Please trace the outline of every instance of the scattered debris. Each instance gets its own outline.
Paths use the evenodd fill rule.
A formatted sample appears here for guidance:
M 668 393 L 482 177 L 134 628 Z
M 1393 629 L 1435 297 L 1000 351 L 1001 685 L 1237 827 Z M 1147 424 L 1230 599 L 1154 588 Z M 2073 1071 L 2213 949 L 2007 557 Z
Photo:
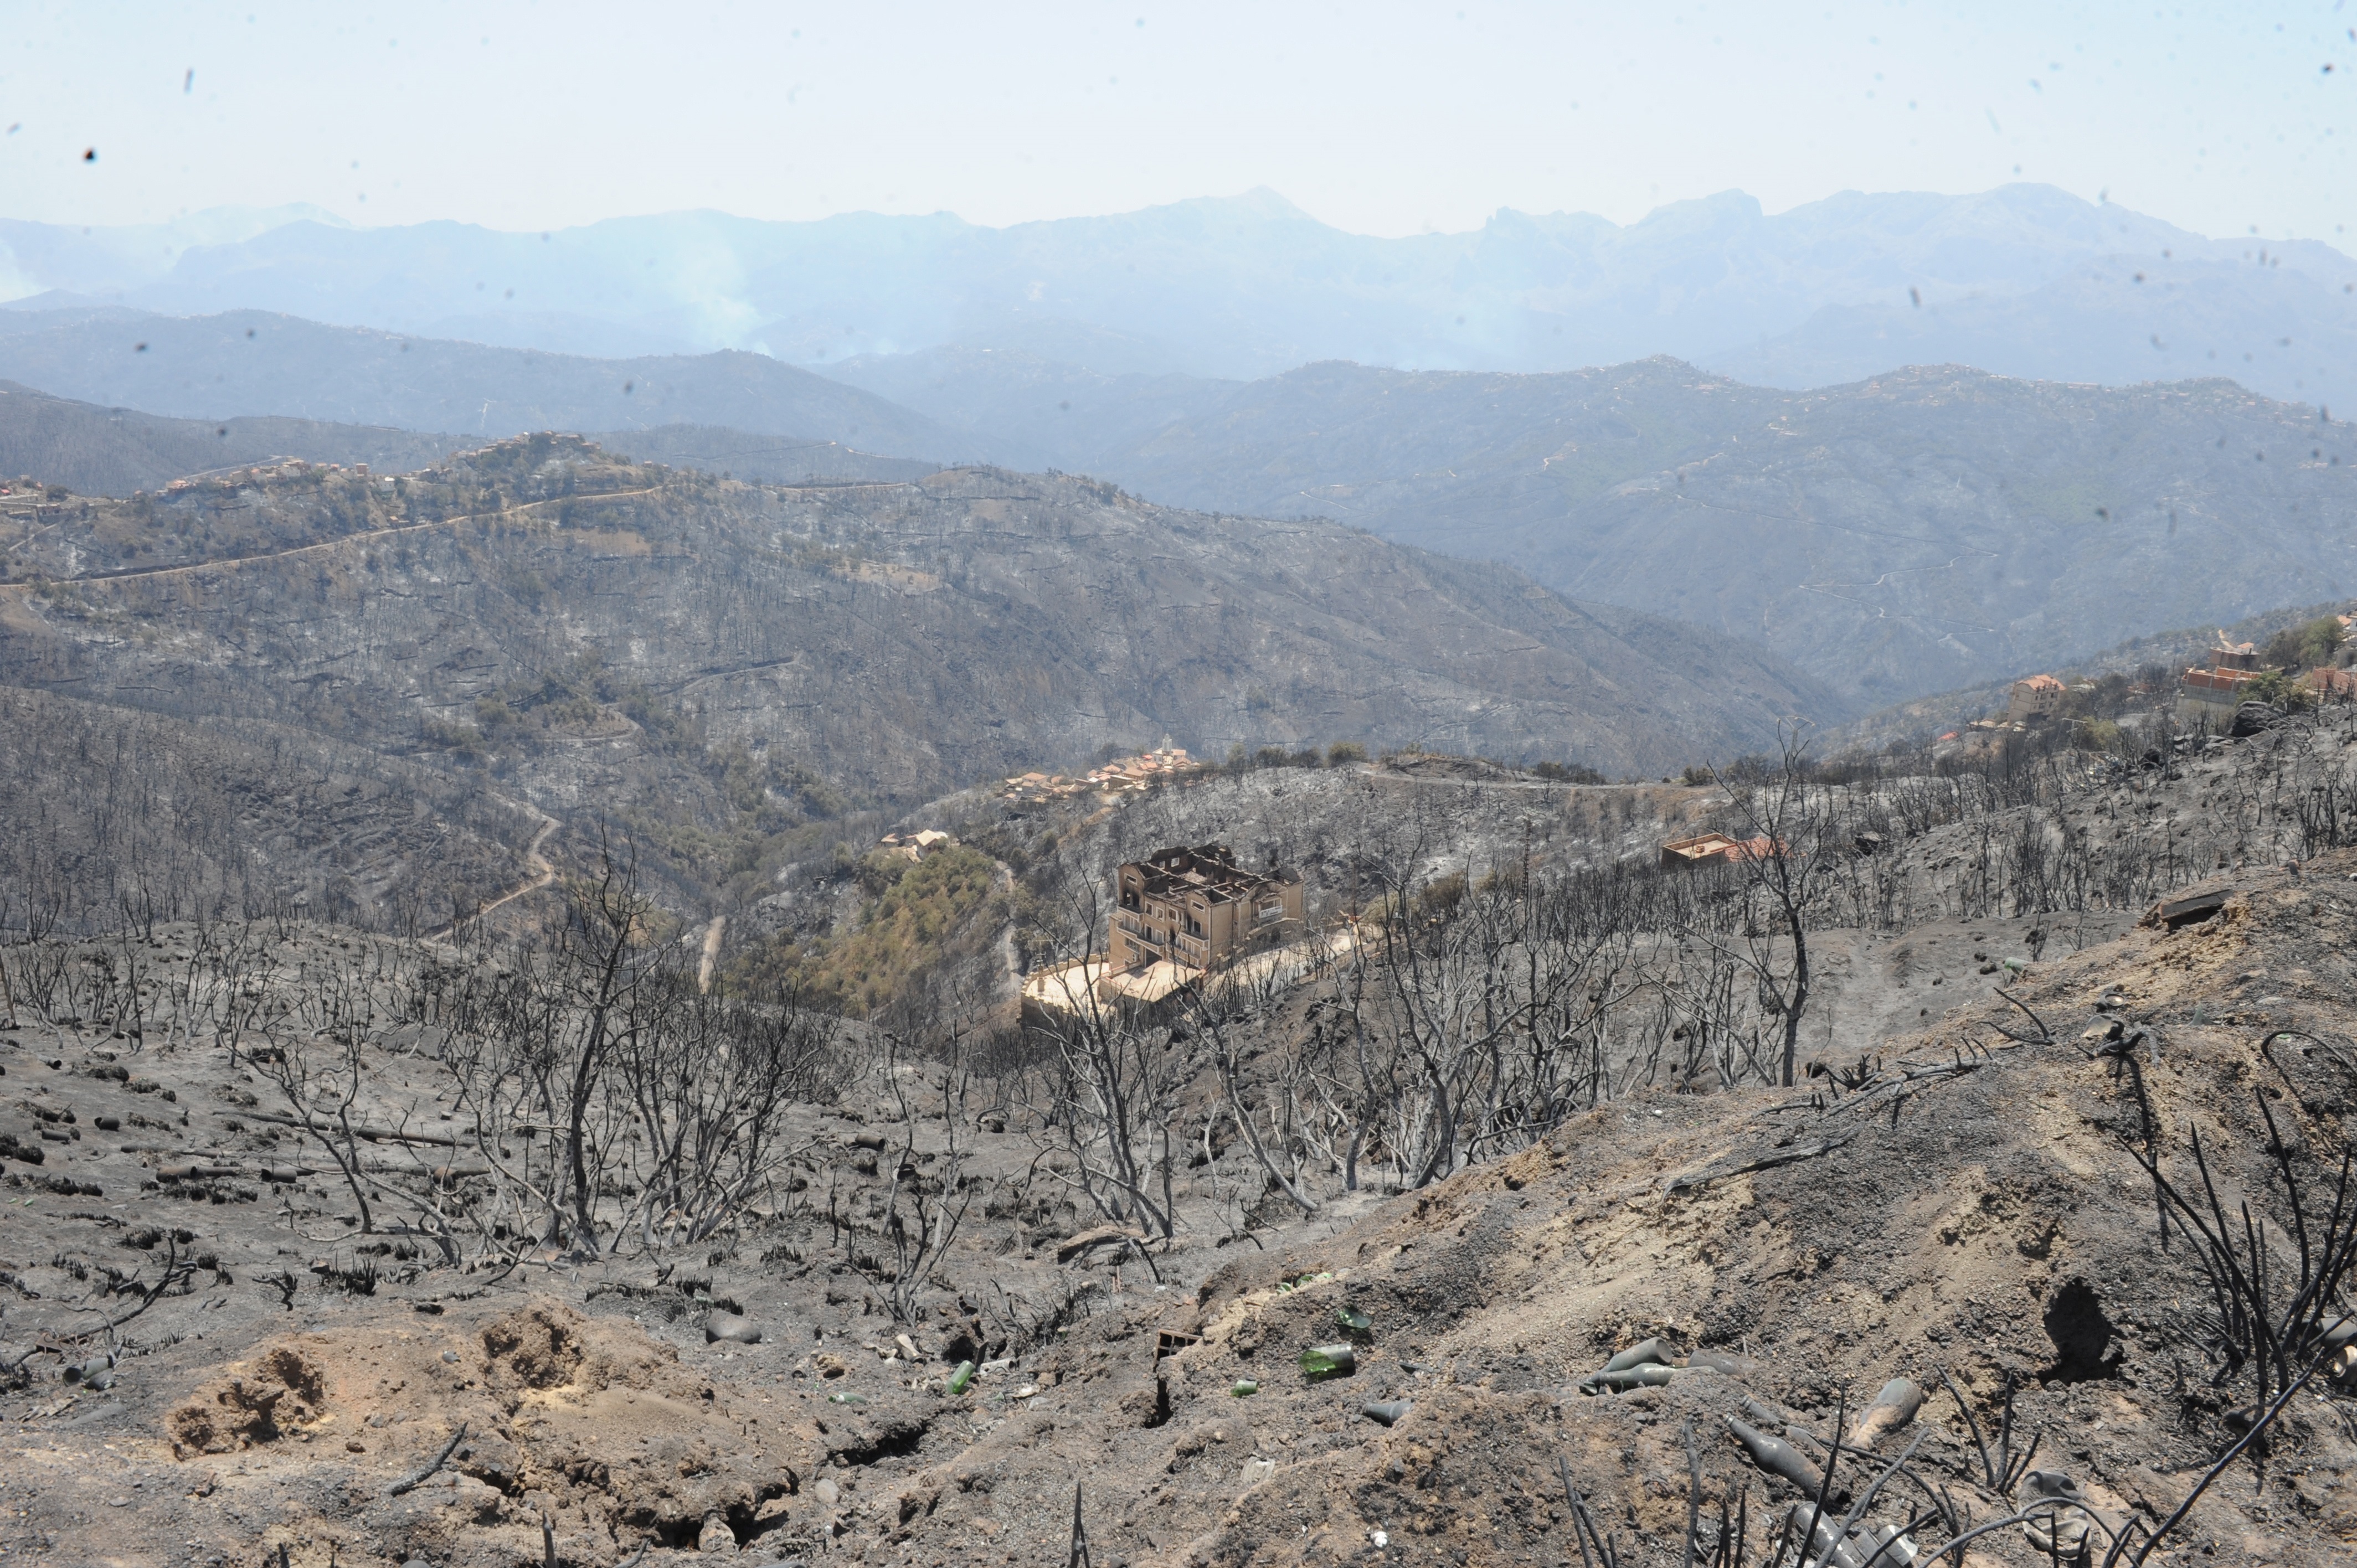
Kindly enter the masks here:
M 1847 1441 L 1855 1448 L 1872 1448 L 1884 1437 L 1911 1423 L 1921 1404 L 1922 1391 L 1910 1380 L 1901 1378 L 1888 1381 L 1860 1418 Z
M 1823 1474 L 1787 1443 L 1763 1433 L 1735 1418 L 1727 1417 L 1727 1427 L 1752 1460 L 1765 1473 L 1784 1479 L 1813 1498 L 1821 1494 L 1825 1487 Z
M 1357 1348 L 1348 1342 L 1314 1347 L 1301 1353 L 1298 1365 L 1306 1380 L 1315 1381 L 1352 1375 L 1357 1369 Z
M 1682 1364 L 1677 1350 L 1660 1338 L 1651 1338 L 1612 1356 L 1598 1371 L 1583 1380 L 1578 1386 L 1580 1392 L 1591 1395 L 1641 1386 L 1660 1386 L 1668 1382 Z
M 2160 901 L 2147 913 L 2144 923 L 2174 931 L 2185 926 L 2208 920 L 2217 915 L 2235 895 L 2233 888 L 2219 888 L 2187 895 Z

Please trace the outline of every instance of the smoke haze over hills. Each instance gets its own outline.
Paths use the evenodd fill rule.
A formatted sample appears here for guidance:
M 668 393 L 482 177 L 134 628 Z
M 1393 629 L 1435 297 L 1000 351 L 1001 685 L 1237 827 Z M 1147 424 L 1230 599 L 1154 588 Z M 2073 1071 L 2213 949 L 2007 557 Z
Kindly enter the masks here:
M 871 394 L 764 356 L 738 351 L 606 360 L 343 328 L 253 311 L 190 318 L 135 317 L 100 308 L 0 315 L 0 375 L 55 395 L 187 419 L 270 415 L 491 437 L 530 430 L 628 430 L 678 424 L 720 425 L 823 441 L 903 456 L 951 459 L 973 454 L 973 439 Z
M 2117 389 L 2021 381 L 1953 366 L 1908 371 L 1808 394 L 1748 386 L 1665 358 L 1583 372 L 1405 371 L 1329 361 L 1249 382 L 1145 372 L 1109 376 L 1015 350 L 954 348 L 849 361 L 828 378 L 741 350 L 619 362 L 330 327 L 251 313 L 182 320 L 95 310 L 1 317 L 0 375 L 75 394 L 82 403 L 19 390 L 0 403 L 0 470 L 121 495 L 182 473 L 276 455 L 412 468 L 482 436 L 554 427 L 598 433 L 608 449 L 648 461 L 772 480 L 908 479 L 960 459 L 1092 474 L 1164 504 L 1254 517 L 1320 516 L 1428 551 L 1513 565 L 1562 594 L 1681 621 L 1777 653 L 1857 705 L 1896 703 L 2075 658 L 2158 627 L 2222 622 L 2350 591 L 2357 462 L 2343 424 L 2221 380 Z M 175 420 L 126 412 L 123 405 L 225 414 Z
M 24 222 L 0 224 L 0 285 L 25 306 L 101 303 L 177 316 L 258 309 L 386 331 L 609 358 L 743 348 L 807 366 L 956 345 L 1017 349 L 1095 371 L 1253 378 L 1322 359 L 1426 369 L 1564 371 L 1668 353 L 1761 384 L 1799 387 L 1850 381 L 1910 363 L 1964 362 L 2003 374 L 2114 383 L 2226 373 L 2271 396 L 2326 402 L 2357 344 L 2357 263 L 2323 243 L 2207 239 L 2155 219 L 2033 184 L 1963 196 L 1847 193 L 1771 215 L 1740 191 L 1669 205 L 1626 227 L 1587 213 L 1498 211 L 1477 231 L 1380 239 L 1329 227 L 1268 190 L 994 230 L 943 213 L 920 217 L 855 213 L 811 222 L 761 221 L 706 211 L 611 220 L 574 229 L 515 233 L 447 221 L 365 230 L 292 213 L 202 215 L 173 229 L 85 231 Z

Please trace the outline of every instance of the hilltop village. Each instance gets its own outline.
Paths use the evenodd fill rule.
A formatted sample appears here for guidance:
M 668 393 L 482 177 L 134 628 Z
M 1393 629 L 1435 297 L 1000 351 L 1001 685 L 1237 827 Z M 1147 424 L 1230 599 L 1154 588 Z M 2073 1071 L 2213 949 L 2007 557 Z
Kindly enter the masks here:
M 2063 677 L 2048 671 L 2020 678 L 2006 688 L 2004 710 L 1941 735 L 1938 744 L 1950 746 L 2056 730 L 2058 726 L 2133 718 L 2140 723 L 2165 699 L 2169 720 L 2180 735 L 2201 737 L 2247 734 L 2290 708 L 2357 701 L 2357 614 L 2336 612 L 2311 618 L 2276 635 L 2263 647 L 2217 632 L 2198 663 L 2178 665 L 2173 672 L 2148 667 L 2132 679 L 2120 673 Z
M 1091 792 L 1113 793 L 1146 790 L 1156 780 L 1178 778 L 1205 767 L 1190 759 L 1186 748 L 1174 746 L 1167 736 L 1159 747 L 1132 756 L 1112 759 L 1084 774 L 1072 778 L 1033 771 L 1006 779 L 1001 798 L 1008 801 L 1028 802 L 1070 799 Z

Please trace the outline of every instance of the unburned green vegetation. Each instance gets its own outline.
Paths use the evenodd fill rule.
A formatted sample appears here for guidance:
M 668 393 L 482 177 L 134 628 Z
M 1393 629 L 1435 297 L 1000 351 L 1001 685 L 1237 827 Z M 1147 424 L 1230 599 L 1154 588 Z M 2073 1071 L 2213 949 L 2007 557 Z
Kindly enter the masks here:
M 921 976 L 957 949 L 994 935 L 1004 915 L 993 895 L 1000 872 L 992 858 L 964 844 L 938 847 L 914 863 L 888 848 L 873 853 L 858 864 L 857 882 L 869 894 L 854 923 L 839 932 L 751 956 L 738 971 L 741 980 L 789 984 L 818 1004 L 857 1016 L 882 1009 L 911 990 Z

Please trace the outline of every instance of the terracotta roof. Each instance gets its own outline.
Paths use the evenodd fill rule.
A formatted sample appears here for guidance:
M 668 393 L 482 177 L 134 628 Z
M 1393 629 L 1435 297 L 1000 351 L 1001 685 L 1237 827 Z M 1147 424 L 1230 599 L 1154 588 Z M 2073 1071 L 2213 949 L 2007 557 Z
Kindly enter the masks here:
M 1707 860 L 1721 859 L 1733 863 L 1775 857 L 1783 854 L 1783 846 L 1766 835 L 1739 840 L 1722 832 L 1713 832 L 1665 843 L 1661 850 L 1664 863 L 1696 865 Z

